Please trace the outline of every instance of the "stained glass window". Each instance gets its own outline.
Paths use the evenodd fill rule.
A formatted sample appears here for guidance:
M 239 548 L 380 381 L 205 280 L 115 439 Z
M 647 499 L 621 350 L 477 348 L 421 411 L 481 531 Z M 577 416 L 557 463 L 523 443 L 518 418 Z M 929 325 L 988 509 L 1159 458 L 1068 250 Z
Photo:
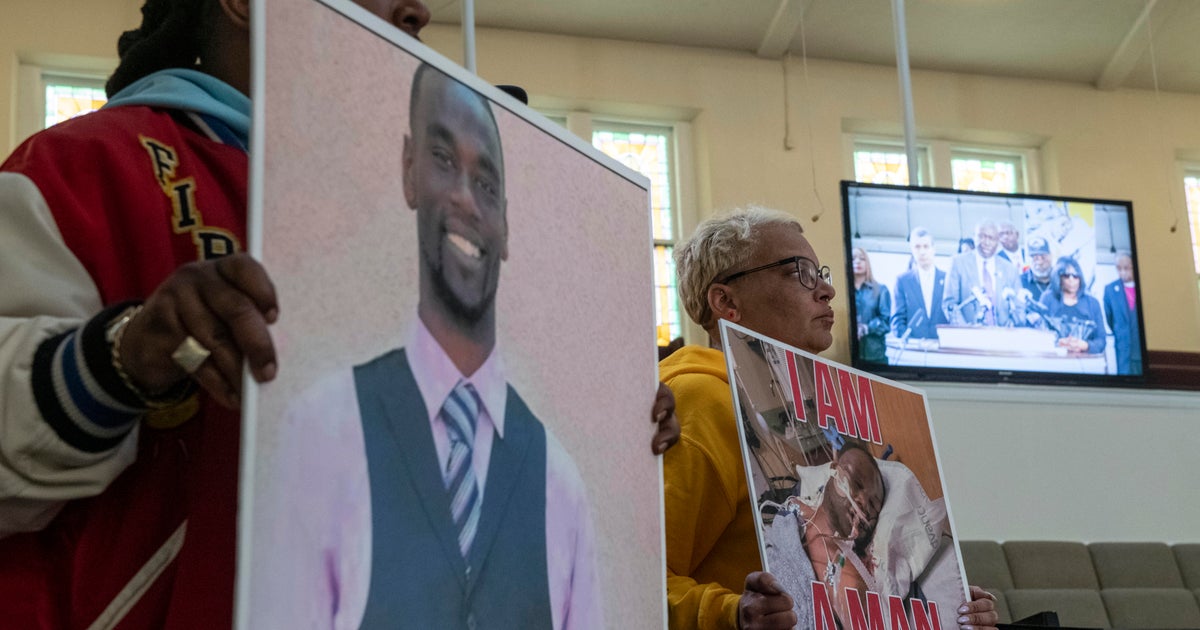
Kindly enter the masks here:
M 107 102 L 107 97 L 104 90 L 100 87 L 89 83 L 82 85 L 48 80 L 46 84 L 45 99 L 46 106 L 45 117 L 45 127 L 49 127 L 74 117 L 95 111 Z
M 967 153 L 956 153 L 951 160 L 951 167 L 953 182 L 952 187 L 956 189 L 987 192 L 1008 193 L 1022 192 L 1020 176 L 1022 171 L 1021 158 L 1013 156 L 998 156 L 974 155 Z
M 1186 202 L 1191 235 L 1194 261 L 1196 273 L 1200 275 L 1200 170 L 1186 175 L 1184 179 Z
M 669 151 L 669 130 L 647 133 L 604 130 L 593 131 L 592 143 L 596 148 L 649 178 L 651 182 L 651 204 L 653 235 L 656 240 L 674 240 L 671 197 Z
M 592 136 L 592 143 L 596 148 L 649 178 L 651 183 L 651 214 L 655 251 L 654 283 L 655 289 L 656 332 L 659 345 L 666 345 L 673 339 L 682 335 L 682 326 L 676 288 L 676 278 L 672 255 L 676 235 L 671 178 L 671 129 L 663 128 L 597 124 Z
M 655 245 L 654 252 L 655 303 L 656 335 L 658 345 L 666 345 L 682 334 L 682 324 L 680 320 L 680 308 L 676 286 L 675 264 L 673 258 L 673 247 L 668 245 Z
M 869 183 L 899 185 L 909 185 L 910 179 L 906 153 L 903 146 L 871 143 L 856 143 L 854 153 L 855 181 Z M 918 147 L 918 185 L 928 180 L 924 173 L 927 151 L 922 147 Z

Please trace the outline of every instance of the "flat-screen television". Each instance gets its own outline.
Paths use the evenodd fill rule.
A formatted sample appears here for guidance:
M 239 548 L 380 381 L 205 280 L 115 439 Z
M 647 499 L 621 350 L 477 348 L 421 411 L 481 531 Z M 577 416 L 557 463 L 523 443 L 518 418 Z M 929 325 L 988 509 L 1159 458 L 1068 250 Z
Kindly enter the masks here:
M 841 185 L 852 362 L 855 367 L 899 380 L 943 380 L 1098 385 L 1135 385 L 1144 381 L 1145 345 L 1131 202 L 1025 194 L 1003 194 L 843 181 Z

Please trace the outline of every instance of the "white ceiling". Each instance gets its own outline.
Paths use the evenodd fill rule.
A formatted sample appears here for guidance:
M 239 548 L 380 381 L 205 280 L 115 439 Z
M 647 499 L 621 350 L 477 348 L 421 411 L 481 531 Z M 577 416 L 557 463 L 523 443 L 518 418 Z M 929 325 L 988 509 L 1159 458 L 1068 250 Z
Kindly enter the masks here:
M 988 75 L 1056 80 L 1088 84 L 1104 89 L 1154 87 L 1153 56 L 1160 90 L 1200 94 L 1200 0 L 905 0 L 910 67 Z M 476 26 L 745 51 L 774 59 L 788 51 L 799 56 L 803 37 L 809 58 L 894 65 L 895 53 L 891 0 L 475 0 Z M 435 22 L 456 24 L 460 22 L 461 0 L 429 0 Z

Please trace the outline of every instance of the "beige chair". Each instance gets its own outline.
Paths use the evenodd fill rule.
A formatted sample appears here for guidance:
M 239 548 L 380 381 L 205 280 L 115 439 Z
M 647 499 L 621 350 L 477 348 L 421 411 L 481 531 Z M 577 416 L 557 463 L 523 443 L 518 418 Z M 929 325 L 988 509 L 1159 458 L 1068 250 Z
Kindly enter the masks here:
M 1084 628 L 1111 628 L 1105 606 L 1097 590 L 1084 588 L 1060 589 L 1046 588 L 1018 589 L 1009 590 L 1006 594 L 1008 607 L 1013 619 L 1021 619 L 1043 611 L 1052 611 L 1057 613 L 1061 625 L 1065 627 Z
M 1099 585 L 1088 549 L 1083 543 L 1047 541 L 1010 541 L 1003 544 L 1008 566 L 1015 589 L 1084 589 L 1099 590 Z M 1020 619 L 1023 615 L 1012 609 L 1013 618 Z
M 1200 590 L 1200 543 L 1189 543 L 1187 544 L 1177 544 L 1172 547 L 1176 561 L 1186 588 Z
M 1120 588 L 1184 588 L 1184 583 L 1173 550 L 1164 543 L 1091 543 L 1088 547 L 1101 589 Z
M 1200 606 L 1192 592 L 1181 588 L 1113 588 L 1102 590 L 1101 595 L 1113 628 L 1125 629 L 1146 628 L 1164 629 L 1185 628 L 1200 628 Z

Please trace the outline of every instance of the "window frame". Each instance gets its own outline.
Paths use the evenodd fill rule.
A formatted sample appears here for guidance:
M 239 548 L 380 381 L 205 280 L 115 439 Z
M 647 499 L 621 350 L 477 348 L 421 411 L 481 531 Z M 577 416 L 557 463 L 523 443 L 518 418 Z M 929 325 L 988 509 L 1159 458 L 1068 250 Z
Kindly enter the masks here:
M 589 121 L 590 132 L 584 139 L 591 143 L 596 132 L 656 135 L 664 136 L 666 140 L 667 160 L 668 202 L 670 203 L 669 230 L 672 238 L 661 238 L 657 235 L 653 235 L 652 246 L 655 250 L 660 247 L 667 247 L 673 252 L 680 238 L 681 224 L 678 208 L 678 189 L 675 131 L 672 125 L 638 123 L 604 117 L 591 117 Z M 681 302 L 678 297 L 677 278 L 671 280 L 675 286 L 676 295 L 674 316 L 678 324 L 678 335 L 671 334 L 668 342 L 678 336 L 684 336 L 687 317 L 683 311 Z M 653 278 L 655 291 L 659 288 L 657 278 Z M 659 310 L 656 305 L 656 317 Z M 656 320 L 656 329 L 660 324 Z M 671 323 L 667 321 L 668 329 Z
M 930 178 L 918 185 L 930 187 L 953 188 L 952 160 L 959 155 L 968 155 L 973 157 L 1014 158 L 1019 160 L 1021 164 L 1017 174 L 1017 180 L 1024 185 L 1024 189 L 1018 188 L 1017 193 L 1037 194 L 1041 193 L 1039 148 L 1020 143 L 1010 145 L 980 142 L 974 142 L 967 138 L 920 138 L 916 141 L 918 150 L 922 155 L 919 166 L 923 174 L 928 173 Z M 845 158 L 845 171 L 849 180 L 857 181 L 854 165 L 854 153 L 862 146 L 895 147 L 898 153 L 905 153 L 904 138 L 896 136 L 883 134 L 849 132 L 844 134 Z
M 953 160 L 958 159 L 974 159 L 1015 162 L 1014 175 L 1015 190 L 1001 192 L 1024 193 L 1034 193 L 1026 184 L 1029 180 L 1027 150 L 1017 151 L 1009 149 L 1001 149 L 956 143 L 949 146 L 948 167 L 951 173 L 948 180 L 953 185 Z
M 1198 287 L 1200 287 L 1200 201 L 1194 210 L 1188 204 L 1186 188 L 1186 179 L 1190 177 L 1200 178 L 1200 162 L 1180 162 L 1178 183 L 1182 187 L 1180 191 L 1183 199 L 1185 219 L 1190 237 L 1193 256 L 1193 267 L 1197 279 Z
M 11 147 L 5 147 L 6 154 L 30 136 L 44 128 L 46 103 L 45 95 L 48 79 L 80 80 L 91 86 L 102 87 L 119 63 L 118 59 L 110 58 L 44 53 L 20 53 L 18 59 L 16 79 L 14 133 Z
M 623 132 L 668 131 L 670 198 L 672 206 L 672 220 L 673 239 L 668 240 L 653 238 L 653 246 L 668 246 L 673 248 L 693 232 L 698 222 L 694 163 L 693 134 L 691 123 L 684 120 L 599 113 L 574 109 L 562 109 L 538 108 L 539 113 L 556 122 L 565 120 L 565 128 L 591 145 L 593 131 L 600 130 Z M 707 333 L 690 319 L 682 305 L 682 301 L 677 299 L 676 303 L 680 332 L 687 344 L 707 344 Z
M 41 86 L 40 93 L 42 117 L 42 129 L 46 128 L 44 121 L 47 106 L 46 97 L 47 91 L 51 85 L 68 86 L 74 88 L 84 88 L 104 90 L 106 77 L 76 72 L 66 72 L 42 69 L 40 80 Z
M 896 153 L 906 157 L 906 145 L 903 140 L 888 136 L 856 135 L 851 138 L 849 150 L 849 166 L 850 178 L 857 181 L 855 154 L 862 151 L 880 150 L 890 153 Z M 918 140 L 917 146 L 918 156 L 918 182 L 925 182 L 918 184 L 913 184 L 910 176 L 908 185 L 914 185 L 933 186 L 934 176 L 932 153 L 928 144 Z

